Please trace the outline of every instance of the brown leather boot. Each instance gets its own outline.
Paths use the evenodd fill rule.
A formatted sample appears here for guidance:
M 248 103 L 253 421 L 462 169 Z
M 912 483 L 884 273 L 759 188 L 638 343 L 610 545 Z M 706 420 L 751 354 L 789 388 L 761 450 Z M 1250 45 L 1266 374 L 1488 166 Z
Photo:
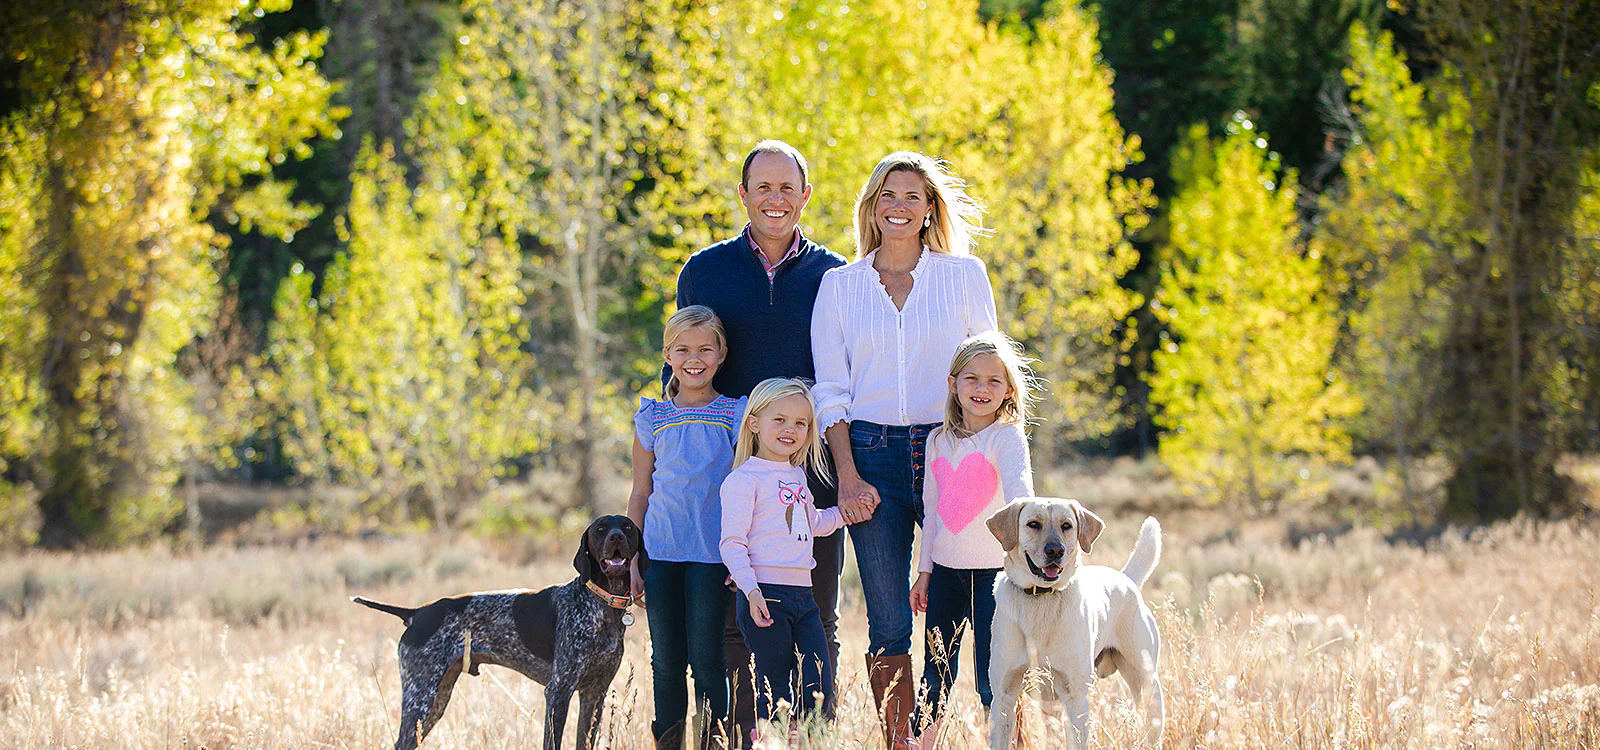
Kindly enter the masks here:
M 899 750 L 912 741 L 911 721 L 915 698 L 915 685 L 912 678 L 911 659 L 910 655 L 876 656 L 866 656 L 871 688 L 881 716 L 885 746 L 889 750 Z

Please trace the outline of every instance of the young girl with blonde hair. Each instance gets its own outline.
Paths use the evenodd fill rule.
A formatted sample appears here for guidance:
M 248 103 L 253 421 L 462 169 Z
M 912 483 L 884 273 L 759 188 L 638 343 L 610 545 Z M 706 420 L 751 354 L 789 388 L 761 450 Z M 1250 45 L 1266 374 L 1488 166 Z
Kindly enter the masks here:
M 796 718 L 821 707 L 814 695 L 822 692 L 825 701 L 834 686 L 820 614 L 812 592 L 813 537 L 829 535 L 845 524 L 838 508 L 816 509 L 808 487 L 806 467 L 823 459 L 821 436 L 815 422 L 815 407 L 808 387 L 797 379 L 773 378 L 762 381 L 752 392 L 739 427 L 732 471 L 721 484 L 721 557 L 744 600 L 736 602 L 738 625 L 755 660 L 757 719 L 770 720 L 777 702 L 786 701 L 794 705 Z
M 988 670 L 991 629 L 995 607 L 993 587 L 1005 554 L 983 521 L 1016 498 L 1033 496 L 1032 472 L 1025 428 L 1034 380 L 1017 343 L 998 331 L 968 337 L 957 349 L 950 366 L 944 423 L 928 436 L 928 474 L 923 486 L 924 521 L 917 580 L 910 593 L 911 609 L 926 613 L 923 685 L 926 724 L 924 749 L 935 746 L 949 688 L 955 682 L 963 632 L 971 628 L 975 644 L 976 688 L 985 710 L 993 702 Z
M 737 421 L 745 402 L 719 394 L 711 383 L 728 352 L 721 322 L 709 307 L 687 306 L 670 317 L 664 329 L 663 358 L 673 371 L 662 399 L 642 398 L 635 421 L 629 517 L 641 528 L 651 564 L 642 580 L 634 570 L 634 594 L 645 593 L 651 642 L 655 714 L 651 731 L 661 746 L 681 745 L 688 713 L 686 670 L 692 671 L 699 706 L 697 742 L 709 736 L 728 715 L 729 697 L 724 665 L 724 612 L 727 605 L 726 574 L 718 547 L 721 529 L 720 486 L 732 467 Z

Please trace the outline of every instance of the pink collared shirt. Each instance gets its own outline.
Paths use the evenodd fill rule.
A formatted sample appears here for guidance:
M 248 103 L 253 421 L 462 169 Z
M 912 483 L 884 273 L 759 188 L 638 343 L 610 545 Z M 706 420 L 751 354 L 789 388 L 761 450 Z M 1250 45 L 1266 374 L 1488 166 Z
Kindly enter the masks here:
M 746 241 L 760 261 L 770 282 L 774 279 L 776 271 L 781 265 L 798 256 L 800 252 L 801 234 L 797 227 L 794 233 L 794 238 L 788 251 L 775 263 L 770 262 L 766 255 L 750 234 L 748 223 L 743 231 Z

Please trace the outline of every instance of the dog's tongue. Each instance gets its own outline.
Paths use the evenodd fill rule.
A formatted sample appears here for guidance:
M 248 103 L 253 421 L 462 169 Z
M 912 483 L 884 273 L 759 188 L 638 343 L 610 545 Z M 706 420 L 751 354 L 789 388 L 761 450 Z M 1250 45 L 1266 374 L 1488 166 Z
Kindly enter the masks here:
M 1042 568 L 1041 570 L 1045 575 L 1046 578 L 1052 580 L 1058 578 L 1062 570 L 1061 566 L 1057 565 L 1050 565 Z

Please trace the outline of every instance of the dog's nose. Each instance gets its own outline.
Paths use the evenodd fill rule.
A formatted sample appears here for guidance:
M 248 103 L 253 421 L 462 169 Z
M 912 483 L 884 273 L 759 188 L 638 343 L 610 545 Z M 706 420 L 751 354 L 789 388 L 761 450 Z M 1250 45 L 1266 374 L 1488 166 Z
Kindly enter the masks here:
M 1049 541 L 1044 546 L 1043 551 L 1047 561 L 1052 562 L 1060 561 L 1064 554 L 1064 547 L 1059 541 Z

